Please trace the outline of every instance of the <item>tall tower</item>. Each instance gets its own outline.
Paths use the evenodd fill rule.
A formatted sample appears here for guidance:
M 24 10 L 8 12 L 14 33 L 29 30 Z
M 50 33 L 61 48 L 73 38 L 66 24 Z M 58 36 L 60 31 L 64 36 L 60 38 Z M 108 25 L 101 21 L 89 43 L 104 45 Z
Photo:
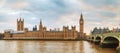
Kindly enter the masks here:
M 81 12 L 80 21 L 79 19 L 80 31 L 79 29 L 80 33 L 80 38 L 82 38 L 84 34 L 84 21 L 82 13 Z
M 43 31 L 42 19 L 41 21 L 40 19 L 39 30 L 39 31 Z
M 17 31 L 23 31 L 24 27 L 24 19 L 21 20 L 21 18 L 19 19 L 17 19 Z

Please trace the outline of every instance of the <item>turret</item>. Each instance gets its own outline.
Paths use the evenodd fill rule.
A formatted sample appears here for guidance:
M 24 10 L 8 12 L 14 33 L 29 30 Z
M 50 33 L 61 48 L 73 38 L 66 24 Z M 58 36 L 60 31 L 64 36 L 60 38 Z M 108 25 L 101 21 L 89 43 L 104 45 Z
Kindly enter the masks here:
M 40 19 L 39 30 L 39 31 L 43 31 L 42 19 L 41 21 Z
M 24 27 L 24 19 L 22 20 L 20 19 L 22 18 L 18 19 L 17 20 L 17 31 L 23 31 Z
M 71 26 L 72 30 L 72 31 L 76 31 L 76 26 Z
M 28 28 L 24 28 L 25 33 L 28 32 Z
M 37 31 L 37 26 L 36 24 L 33 28 L 33 31 Z
M 46 27 L 43 27 L 43 32 L 46 32 Z

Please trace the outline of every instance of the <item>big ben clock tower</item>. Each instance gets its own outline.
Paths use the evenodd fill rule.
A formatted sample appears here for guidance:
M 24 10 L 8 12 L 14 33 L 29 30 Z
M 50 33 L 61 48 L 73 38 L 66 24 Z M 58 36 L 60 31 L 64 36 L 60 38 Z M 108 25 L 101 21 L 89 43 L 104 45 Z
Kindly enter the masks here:
M 82 13 L 81 12 L 80 21 L 79 19 L 80 31 L 79 29 L 80 33 L 80 38 L 82 38 L 84 34 L 84 21 Z

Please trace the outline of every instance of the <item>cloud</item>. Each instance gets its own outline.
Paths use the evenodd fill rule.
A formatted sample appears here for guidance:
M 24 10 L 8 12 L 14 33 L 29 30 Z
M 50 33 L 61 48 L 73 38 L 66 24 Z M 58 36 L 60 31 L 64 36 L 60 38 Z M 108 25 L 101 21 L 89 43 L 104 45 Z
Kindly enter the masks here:
M 15 2 L 17 3 L 12 3 L 11 5 L 13 9 L 23 9 L 29 5 L 27 2 Z
M 114 12 L 118 13 L 116 12 L 120 12 L 120 5 L 119 7 L 120 3 L 119 5 L 109 6 L 104 6 L 100 8 L 104 10 L 105 11 L 109 11 Z
M 5 2 L 5 0 L 0 0 L 0 8 L 4 6 Z
M 111 1 L 103 0 L 68 0 L 70 1 L 66 0 L 33 0 L 35 1 L 31 0 L 0 0 L 0 27 L 2 27 L 0 30 L 1 31 L 3 31 L 7 28 L 10 28 L 15 29 L 17 28 L 13 25 L 16 24 L 16 19 L 21 17 L 24 18 L 25 22 L 25 27 L 27 27 L 31 30 L 34 25 L 38 25 L 41 18 L 45 27 L 46 25 L 48 29 L 53 28 L 61 28 L 61 30 L 63 25 L 67 25 L 71 26 L 72 25 L 76 25 L 78 31 L 79 29 L 79 20 L 81 12 L 83 13 L 85 21 L 85 32 L 87 33 L 91 32 L 89 31 L 95 27 L 108 27 L 112 28 L 113 27 L 117 27 L 120 22 L 118 21 L 120 20 L 119 18 L 120 12 L 119 14 L 120 10 L 120 1 L 118 0 L 109 0 Z M 9 23 L 11 27 L 8 27 L 6 25 Z M 4 26 L 5 24 L 6 28 L 3 28 L 3 24 Z

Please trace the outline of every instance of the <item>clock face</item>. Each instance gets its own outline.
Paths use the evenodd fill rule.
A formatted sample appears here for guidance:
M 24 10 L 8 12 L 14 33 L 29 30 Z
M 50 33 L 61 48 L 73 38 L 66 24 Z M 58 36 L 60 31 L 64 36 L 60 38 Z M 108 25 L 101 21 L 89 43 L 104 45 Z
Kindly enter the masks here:
M 83 21 L 80 21 L 80 23 L 83 23 Z

